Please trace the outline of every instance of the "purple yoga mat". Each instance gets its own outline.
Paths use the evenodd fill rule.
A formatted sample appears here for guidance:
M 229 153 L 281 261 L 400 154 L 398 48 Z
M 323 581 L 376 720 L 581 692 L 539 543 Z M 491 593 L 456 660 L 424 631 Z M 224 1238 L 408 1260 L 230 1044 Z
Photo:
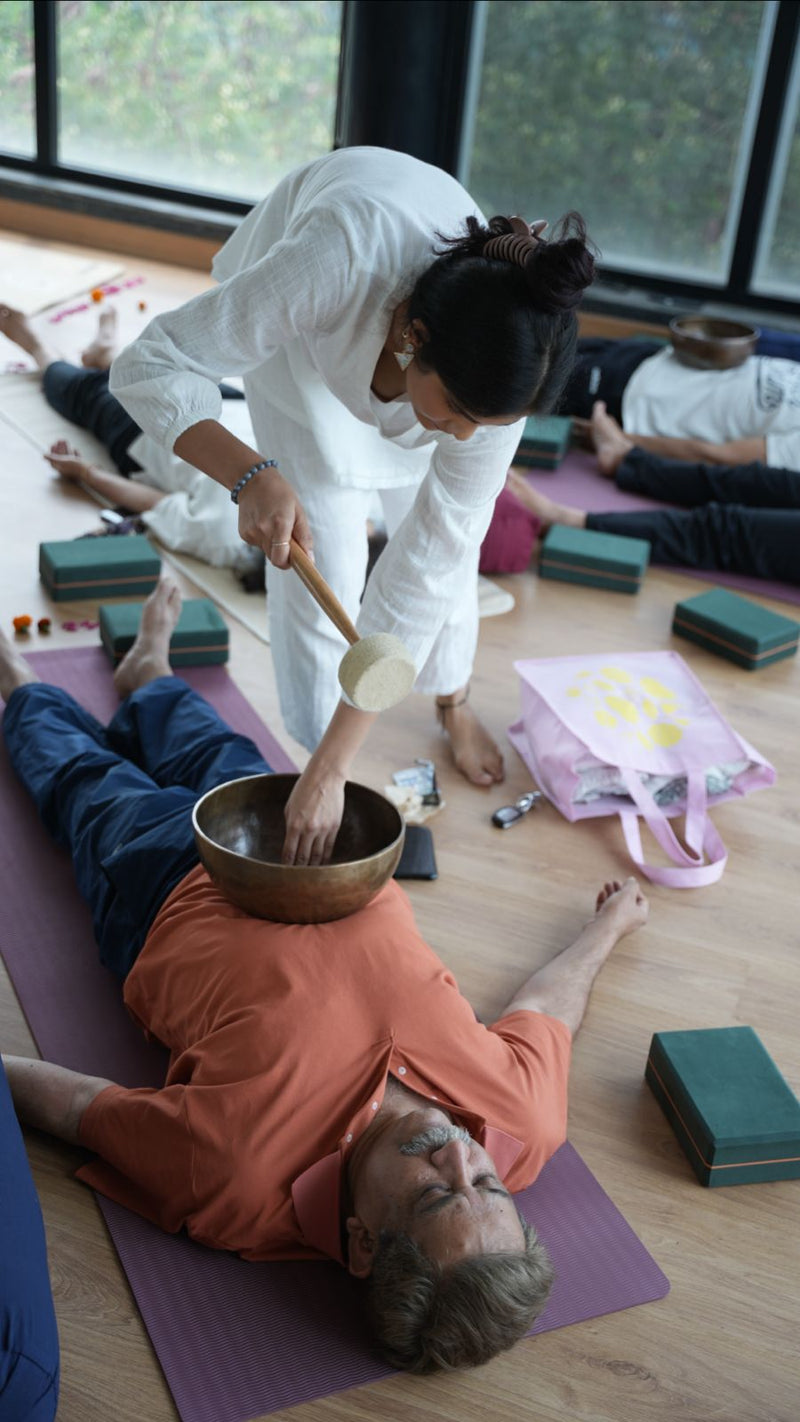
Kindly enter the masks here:
M 523 470 L 535 487 L 559 502 L 590 512 L 616 512 L 667 507 L 658 501 L 618 489 L 613 481 L 599 475 L 595 458 L 590 452 L 574 451 L 569 452 L 557 471 Z M 800 605 L 800 587 L 794 585 L 719 571 L 703 571 L 687 567 L 675 570 L 696 578 L 736 589 L 744 593 L 769 597 Z
M 334 1263 L 249 1263 L 161 1231 L 116 1204 L 97 1197 L 183 1422 L 237 1422 L 387 1376 L 390 1370 L 373 1353 L 360 1319 L 359 1284 Z M 73 886 L 69 857 L 51 844 L 0 748 L 0 872 L 6 911 L 1 951 L 43 1057 L 132 1085 L 160 1084 L 166 1054 L 142 1040 L 121 1005 L 119 985 L 96 961 L 88 912 Z M 520 1210 L 536 1224 L 553 1257 L 558 1276 L 550 1302 L 534 1332 L 544 1331 L 664 1297 L 669 1287 L 665 1277 L 572 1147 L 564 1145 L 532 1187 L 517 1197 Z M 108 661 L 101 649 L 36 653 L 30 659 L 39 675 L 67 688 L 101 720 L 111 716 L 115 703 Z M 291 770 L 293 765 L 220 666 L 187 670 L 182 675 L 211 701 L 232 726 L 252 737 L 274 769 Z

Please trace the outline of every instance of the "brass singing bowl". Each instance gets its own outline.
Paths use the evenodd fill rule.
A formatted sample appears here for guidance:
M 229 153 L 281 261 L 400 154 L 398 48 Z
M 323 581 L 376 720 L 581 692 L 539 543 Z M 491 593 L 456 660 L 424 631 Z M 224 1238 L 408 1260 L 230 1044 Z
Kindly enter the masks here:
M 318 866 L 283 866 L 280 861 L 285 832 L 284 807 L 299 777 L 295 774 L 261 774 L 228 782 L 206 793 L 194 806 L 193 825 L 199 857 L 215 884 L 235 904 L 253 916 L 285 923 L 318 923 L 342 918 L 364 907 L 392 876 L 401 855 L 405 832 L 404 820 L 395 806 L 381 794 L 357 783 L 346 781 L 344 813 L 331 862 Z
M 670 330 L 673 349 L 678 360 L 692 368 L 725 370 L 739 366 L 750 356 L 754 354 L 760 334 L 760 328 L 745 323 L 726 319 L 698 316 L 683 316 L 670 321 Z

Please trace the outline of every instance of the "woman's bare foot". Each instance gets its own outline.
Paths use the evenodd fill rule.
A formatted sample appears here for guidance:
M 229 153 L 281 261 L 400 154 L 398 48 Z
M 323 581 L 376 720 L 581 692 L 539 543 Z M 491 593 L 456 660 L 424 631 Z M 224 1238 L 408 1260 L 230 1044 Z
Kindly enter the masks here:
M 115 356 L 116 347 L 118 314 L 115 307 L 109 306 L 100 311 L 98 317 L 98 330 L 95 338 L 82 353 L 81 362 L 84 367 L 93 369 L 104 370 L 109 369 Z
M 561 505 L 531 486 L 525 478 L 511 469 L 507 477 L 506 486 L 524 506 L 528 510 L 541 520 L 543 533 L 554 524 L 561 524 L 573 527 L 585 527 L 587 512 L 569 506 Z
M 596 898 L 596 915 L 608 923 L 615 935 L 616 941 L 646 924 L 649 912 L 649 902 L 635 878 L 630 877 L 622 884 L 617 881 L 606 882 Z
M 40 370 L 45 370 L 56 357 L 35 334 L 27 318 L 20 312 L 6 305 L 0 304 L 0 332 L 26 352 L 32 356 Z
M 472 784 L 487 786 L 503 781 L 505 773 L 502 753 L 493 738 L 480 721 L 468 703 L 465 692 L 457 692 L 451 698 L 437 698 L 436 704 L 438 721 L 449 738 L 455 766 Z
M 7 702 L 13 690 L 22 685 L 40 680 L 28 663 L 4 632 L 0 629 L 0 698 Z
M 634 441 L 627 436 L 617 421 L 607 413 L 606 404 L 598 400 L 593 407 L 590 425 L 592 439 L 600 471 L 605 477 L 613 478 L 621 462 L 634 446 Z
M 114 673 L 115 687 L 121 699 L 158 677 L 172 675 L 169 659 L 170 639 L 180 615 L 182 596 L 176 584 L 167 578 L 162 578 L 143 606 L 140 625 L 136 640 Z

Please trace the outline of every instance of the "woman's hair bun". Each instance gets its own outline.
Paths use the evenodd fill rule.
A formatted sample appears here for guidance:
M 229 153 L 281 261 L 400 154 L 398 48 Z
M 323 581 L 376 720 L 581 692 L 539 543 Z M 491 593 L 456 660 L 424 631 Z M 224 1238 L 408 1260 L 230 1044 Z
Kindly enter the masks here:
M 584 291 L 595 278 L 595 250 L 588 240 L 584 220 L 578 212 L 572 210 L 559 221 L 550 240 L 538 240 L 524 268 L 532 299 L 543 309 L 554 312 L 571 310 L 579 304 Z
M 550 238 L 542 237 L 535 242 L 522 268 L 528 285 L 531 302 L 544 312 L 554 314 L 571 310 L 579 304 L 584 290 L 594 281 L 596 248 L 589 241 L 584 220 L 578 211 L 570 211 L 558 222 Z M 438 234 L 444 245 L 440 252 L 463 258 L 483 256 L 487 243 L 493 238 L 514 233 L 510 218 L 496 214 L 485 226 L 473 215 L 466 219 L 467 234 L 450 239 Z

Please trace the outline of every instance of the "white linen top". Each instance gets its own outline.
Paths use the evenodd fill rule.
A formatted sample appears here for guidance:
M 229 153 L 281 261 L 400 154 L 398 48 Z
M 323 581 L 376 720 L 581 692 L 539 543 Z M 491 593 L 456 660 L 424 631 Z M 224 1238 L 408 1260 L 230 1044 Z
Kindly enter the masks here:
M 196 557 L 215 567 L 240 567 L 249 550 L 238 533 L 238 508 L 231 502 L 228 490 L 145 434 L 139 434 L 131 444 L 128 452 L 143 467 L 130 476 L 131 480 L 159 490 L 163 496 L 155 507 L 141 514 L 142 521 L 168 549 Z M 254 445 L 254 432 L 245 400 L 223 399 L 220 420 L 228 430 L 250 446 Z
M 740 366 L 726 371 L 695 369 L 682 364 L 669 346 L 641 363 L 627 384 L 622 399 L 623 428 L 632 434 L 692 438 L 714 443 L 764 436 L 766 441 L 766 464 L 800 472 L 800 363 L 776 357 L 751 356 Z
M 137 341 L 118 356 L 111 369 L 110 389 L 147 434 L 170 448 L 187 428 L 220 415 L 219 380 L 241 373 L 260 452 L 278 459 L 281 472 L 293 482 L 293 428 L 300 457 L 307 463 L 310 435 L 318 467 L 301 473 L 349 487 L 375 488 L 419 484 L 415 507 L 390 541 L 369 582 L 356 623 L 362 636 L 380 630 L 400 636 L 421 669 L 450 608 L 459 597 L 476 595 L 463 576 L 483 538 L 524 425 L 480 427 L 468 442 L 421 427 L 407 398 L 382 403 L 369 389 L 394 311 L 434 259 L 438 233 L 450 236 L 464 231 L 464 218 L 480 211 L 454 178 L 405 154 L 373 148 L 341 149 L 291 173 L 247 216 L 214 260 L 213 271 L 221 284 L 173 312 L 154 318 Z

